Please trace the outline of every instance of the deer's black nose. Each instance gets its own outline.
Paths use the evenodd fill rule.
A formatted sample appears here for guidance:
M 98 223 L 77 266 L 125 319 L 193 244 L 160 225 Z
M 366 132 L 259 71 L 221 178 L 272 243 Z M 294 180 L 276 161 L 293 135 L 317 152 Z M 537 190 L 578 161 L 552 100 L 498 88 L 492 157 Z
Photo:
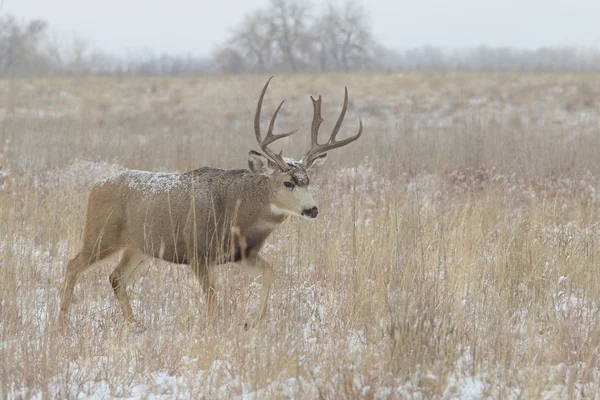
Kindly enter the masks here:
M 312 218 L 316 218 L 318 214 L 318 209 L 315 205 L 315 207 L 311 207 L 313 208 L 303 210 L 302 214 L 305 216 Z

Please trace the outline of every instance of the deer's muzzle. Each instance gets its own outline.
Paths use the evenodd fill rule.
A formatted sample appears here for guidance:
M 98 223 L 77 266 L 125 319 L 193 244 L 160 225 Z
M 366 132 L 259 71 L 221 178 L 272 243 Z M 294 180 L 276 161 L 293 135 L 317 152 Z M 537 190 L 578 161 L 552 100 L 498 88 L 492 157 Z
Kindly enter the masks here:
M 302 215 L 306 217 L 312 218 L 316 218 L 318 214 L 318 209 L 315 205 L 313 208 L 307 209 L 302 210 Z

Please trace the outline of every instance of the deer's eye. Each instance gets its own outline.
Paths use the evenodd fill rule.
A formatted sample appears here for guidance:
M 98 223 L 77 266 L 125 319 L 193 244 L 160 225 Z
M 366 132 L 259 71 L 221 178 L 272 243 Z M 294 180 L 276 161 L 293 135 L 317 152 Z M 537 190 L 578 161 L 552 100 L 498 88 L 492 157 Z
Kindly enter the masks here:
M 287 181 L 285 183 L 284 181 L 284 186 L 290 189 L 292 189 L 296 186 L 291 182 Z

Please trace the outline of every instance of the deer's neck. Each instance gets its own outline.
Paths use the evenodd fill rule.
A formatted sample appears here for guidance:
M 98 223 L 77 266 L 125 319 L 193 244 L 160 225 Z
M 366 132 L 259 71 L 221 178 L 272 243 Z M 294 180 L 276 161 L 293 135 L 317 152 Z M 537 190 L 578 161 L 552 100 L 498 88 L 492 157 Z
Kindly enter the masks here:
M 232 200 L 233 206 L 233 213 L 238 221 L 238 225 L 245 230 L 259 232 L 263 235 L 268 235 L 274 230 L 286 219 L 286 215 L 281 215 L 273 212 L 271 208 L 274 195 L 272 185 L 267 178 L 259 175 L 248 172 L 240 177 L 238 182 L 230 186 L 230 193 L 228 197 Z

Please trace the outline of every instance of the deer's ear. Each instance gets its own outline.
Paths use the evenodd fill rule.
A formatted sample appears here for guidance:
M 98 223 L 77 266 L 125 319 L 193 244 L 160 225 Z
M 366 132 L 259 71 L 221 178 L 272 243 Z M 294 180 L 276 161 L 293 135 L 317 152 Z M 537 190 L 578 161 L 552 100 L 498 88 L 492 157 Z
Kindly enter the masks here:
M 320 155 L 312 161 L 311 165 L 307 168 L 307 171 L 311 171 L 311 172 L 319 169 L 325 162 L 327 158 L 327 154 L 325 152 L 324 154 Z
M 251 150 L 248 155 L 248 161 L 250 170 L 255 173 L 263 175 L 269 176 L 276 172 L 276 165 L 272 162 L 264 155 L 253 150 Z

